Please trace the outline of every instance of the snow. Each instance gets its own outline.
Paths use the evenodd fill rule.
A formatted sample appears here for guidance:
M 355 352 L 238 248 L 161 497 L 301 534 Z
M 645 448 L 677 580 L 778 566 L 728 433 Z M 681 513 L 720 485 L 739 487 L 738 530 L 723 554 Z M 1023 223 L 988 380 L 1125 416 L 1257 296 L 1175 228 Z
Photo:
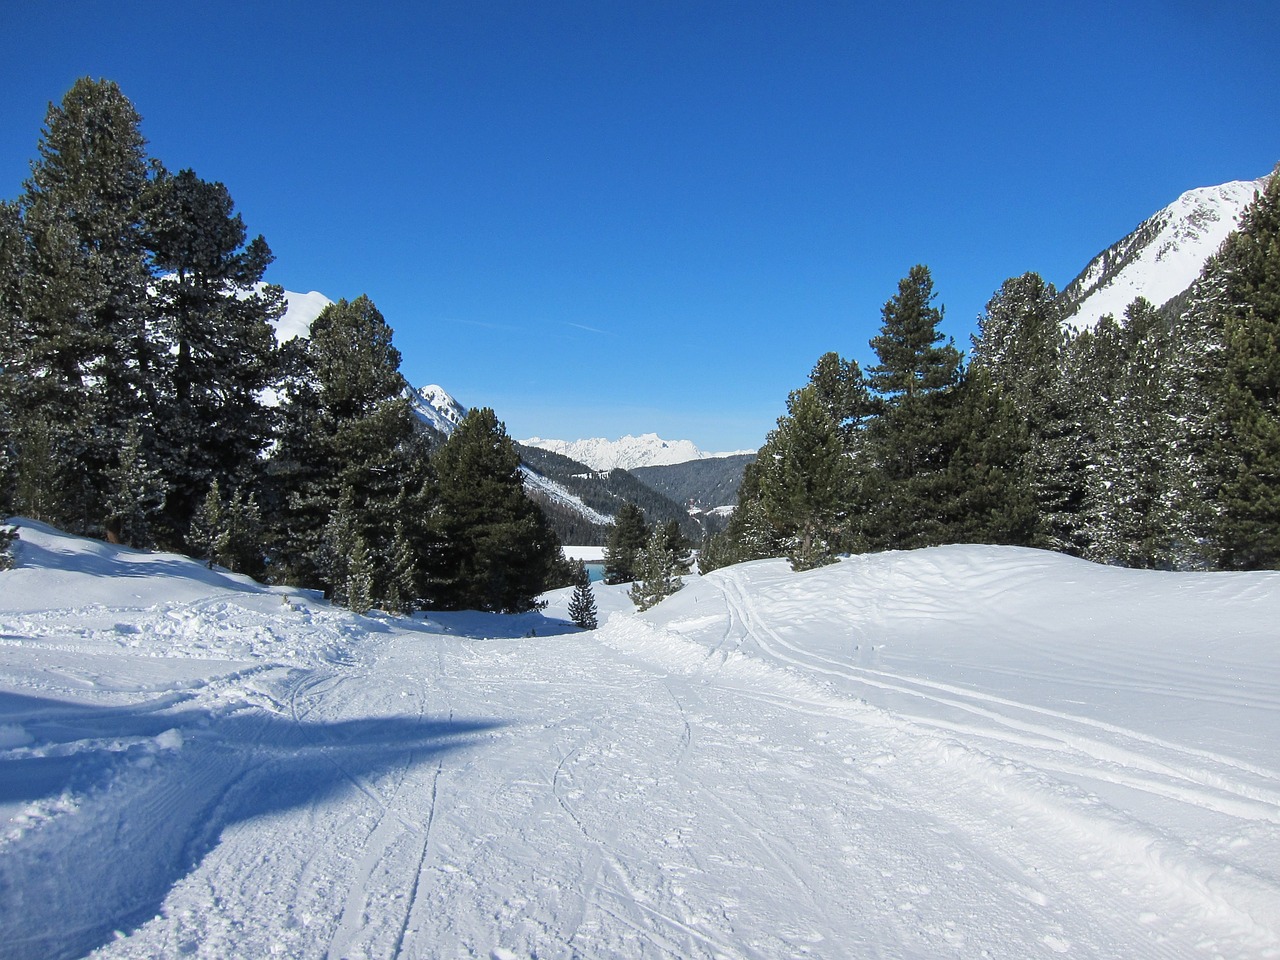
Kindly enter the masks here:
M 638 436 L 628 435 L 613 441 L 602 438 L 568 441 L 535 437 L 521 441 L 524 445 L 541 448 L 570 458 L 598 471 L 607 471 L 617 468 L 629 470 L 640 467 L 673 465 L 700 459 L 726 457 L 756 451 L 741 451 L 708 454 L 701 451 L 691 440 L 666 441 L 653 432 Z
M 412 392 L 410 398 L 414 413 L 427 424 L 446 436 L 451 435 L 467 414 L 467 408 L 458 403 L 442 386 L 431 384 Z
M 624 586 L 594 585 L 603 627 L 584 633 L 566 623 L 569 590 L 552 592 L 542 613 L 356 617 L 298 590 L 267 588 L 175 556 L 125 550 L 22 521 L 16 568 L 0 576 L 0 957 L 729 957 L 1280 957 L 1280 574 L 1137 573 L 1025 549 L 967 546 L 855 557 L 803 575 L 769 560 L 688 578 L 686 589 L 644 614 L 634 614 Z
M 1142 295 L 1158 308 L 1188 288 L 1198 277 L 1207 259 L 1216 253 L 1228 235 L 1237 228 L 1242 213 L 1270 178 L 1265 177 L 1255 181 L 1239 181 L 1187 191 L 1174 202 L 1143 223 L 1135 233 L 1150 231 L 1154 236 L 1136 258 L 1107 282 L 1084 298 L 1066 322 L 1076 330 L 1092 328 L 1102 316 L 1110 314 L 1119 320 L 1133 300 Z M 1099 257 L 1089 265 L 1082 279 L 1085 289 L 1099 282 L 1105 269 L 1103 258 Z
M 296 337 L 305 338 L 309 336 L 311 324 L 327 306 L 332 305 L 333 301 L 321 293 L 314 291 L 304 294 L 285 291 L 286 313 L 274 323 L 277 342 L 283 343 Z

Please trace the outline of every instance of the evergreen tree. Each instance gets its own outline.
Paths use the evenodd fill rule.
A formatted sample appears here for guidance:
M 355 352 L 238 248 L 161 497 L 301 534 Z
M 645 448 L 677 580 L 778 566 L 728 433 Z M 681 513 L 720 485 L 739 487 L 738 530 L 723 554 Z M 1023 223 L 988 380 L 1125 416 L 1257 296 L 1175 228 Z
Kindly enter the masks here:
M 155 283 L 156 324 L 165 356 L 157 418 L 170 492 L 167 510 L 170 526 L 180 536 L 185 533 L 202 494 L 215 479 L 230 485 L 251 474 L 272 435 L 272 414 L 260 398 L 275 378 L 275 340 L 270 321 L 284 313 L 283 291 L 260 284 L 272 256 L 261 235 L 246 244 L 246 229 L 224 184 L 201 181 L 191 170 L 172 175 L 162 172 L 148 190 L 147 236 L 160 277 Z
M 1030 545 L 1036 540 L 1038 513 L 1034 489 L 1027 427 L 1013 401 L 993 382 L 983 368 L 968 370 L 957 390 L 955 411 L 947 426 L 952 435 L 946 443 L 950 450 L 946 487 L 952 494 L 942 506 L 946 542 Z
M 164 480 L 159 471 L 149 463 L 141 432 L 134 422 L 125 434 L 116 462 L 107 472 L 104 506 L 106 526 L 111 541 L 135 547 L 149 547 L 153 545 L 153 525 L 164 504 L 166 490 Z
M 233 572 L 260 578 L 265 575 L 264 544 L 264 523 L 254 494 L 245 492 L 243 488 L 235 488 L 229 497 L 224 497 L 219 481 L 215 480 L 198 507 L 192 520 L 189 541 L 199 556 L 205 558 L 211 570 L 215 563 Z
M 820 404 L 837 427 L 847 452 L 856 455 L 866 420 L 876 412 L 864 377 L 857 361 L 844 359 L 834 352 L 828 352 L 819 358 L 810 374 L 809 382 Z
M 631 501 L 623 501 L 607 539 L 604 554 L 604 580 L 607 584 L 614 585 L 631 582 L 637 578 L 636 563 L 650 536 L 651 532 L 642 510 Z
M 347 577 L 344 591 L 346 606 L 357 614 L 367 613 L 374 604 L 374 561 L 363 537 L 355 535 L 347 568 Z
M 24 288 L 27 278 L 27 246 L 17 205 L 0 201 L 0 516 L 6 516 L 13 511 L 17 461 L 17 414 L 22 405 L 22 357 L 30 348 L 24 343 L 23 304 Z
M 385 596 L 387 609 L 392 613 L 409 614 L 416 610 L 420 597 L 420 587 L 419 560 L 413 539 L 409 534 L 407 523 L 401 521 L 396 524 L 391 556 L 391 563 Z
M 1067 417 L 1064 354 L 1065 342 L 1055 288 L 1037 274 L 1031 272 L 1006 280 L 989 301 L 979 320 L 968 371 L 969 379 L 985 378 L 985 390 L 996 390 L 1010 407 L 999 417 L 1015 416 L 1023 422 L 1028 449 L 1025 466 L 1034 495 L 1036 514 L 1031 543 L 1063 550 L 1070 540 L 1063 529 L 1070 513 L 1078 510 L 1082 491 L 1071 492 L 1073 475 L 1068 461 L 1074 454 L 1074 419 Z
M 598 614 L 594 595 L 585 566 L 579 559 L 573 566 L 575 585 L 568 607 L 568 612 L 573 623 L 584 630 L 595 630 L 598 625 Z
M 30 276 L 23 295 L 21 368 L 23 408 L 17 411 L 19 451 L 26 463 L 25 491 L 44 518 L 81 533 L 107 533 L 106 500 L 129 426 L 146 417 L 148 389 L 160 352 L 148 336 L 150 275 L 142 231 L 143 202 L 150 172 L 137 112 L 113 82 L 81 78 L 57 106 L 50 105 L 37 159 L 20 201 Z
M 1173 414 L 1166 360 L 1168 345 L 1166 326 L 1150 303 L 1140 297 L 1129 306 L 1118 328 L 1108 320 L 1094 339 L 1096 365 L 1110 381 L 1103 390 L 1106 415 L 1098 420 L 1092 433 L 1092 456 L 1083 514 L 1090 520 L 1092 534 L 1084 555 L 1100 562 L 1143 568 L 1170 568 L 1176 564 L 1179 535 L 1175 514 L 1178 479 L 1174 471 L 1176 418 Z
M 781 418 L 761 449 L 758 460 L 758 503 L 795 570 L 810 569 L 833 561 L 835 556 L 848 543 L 850 528 L 849 508 L 853 485 L 852 465 L 841 438 L 839 427 L 825 407 L 812 383 L 789 397 L 789 414 Z
M 0 526 L 0 571 L 11 569 L 14 564 L 14 557 L 12 551 L 13 542 L 18 539 L 17 528 Z
M 347 560 L 334 555 L 339 541 L 348 558 L 358 536 L 369 553 L 373 571 L 371 601 L 375 605 L 386 603 L 393 580 L 399 603 L 412 602 L 403 564 L 396 561 L 398 536 L 411 541 L 420 555 L 429 549 L 425 517 L 430 505 L 431 489 L 425 445 L 409 406 L 390 327 L 367 296 L 327 306 L 313 323 L 308 340 L 290 342 L 285 349 L 281 438 L 268 466 L 274 578 L 322 590 L 342 603 L 347 596 Z M 346 511 L 335 527 L 335 513 Z
M 521 612 L 539 607 L 538 596 L 564 576 L 560 545 L 544 514 L 524 492 L 518 452 L 491 408 L 472 409 L 432 459 L 436 475 L 436 502 L 430 519 L 436 550 L 428 560 L 429 603 L 437 608 Z
M 1223 567 L 1234 569 L 1268 569 L 1280 567 L 1280 167 L 1242 216 L 1239 230 L 1228 238 L 1211 268 L 1219 275 L 1220 298 L 1215 305 L 1220 316 L 1225 377 L 1217 450 L 1221 473 L 1217 535 Z
M 680 527 L 679 522 L 673 519 L 662 526 L 663 535 L 666 548 L 671 555 L 675 559 L 676 569 L 679 574 L 686 575 L 692 571 L 692 554 L 694 545 L 684 534 Z
M 961 354 L 938 330 L 944 313 L 932 304 L 935 298 L 929 269 L 918 265 L 900 282 L 897 295 L 884 304 L 882 330 L 870 343 L 880 362 L 868 370 L 868 383 L 878 402 L 879 411 L 866 428 L 867 457 L 862 495 L 871 506 L 864 528 L 869 548 L 910 548 L 944 543 L 951 537 L 944 516 L 953 511 L 957 492 L 950 484 L 949 466 L 953 450 L 947 444 L 953 432 L 948 420 L 955 415 L 955 389 L 960 380 Z
M 638 557 L 636 564 L 636 579 L 627 595 L 641 612 L 646 610 L 682 589 L 683 582 L 678 571 L 678 559 L 673 553 L 663 530 L 656 526 Z

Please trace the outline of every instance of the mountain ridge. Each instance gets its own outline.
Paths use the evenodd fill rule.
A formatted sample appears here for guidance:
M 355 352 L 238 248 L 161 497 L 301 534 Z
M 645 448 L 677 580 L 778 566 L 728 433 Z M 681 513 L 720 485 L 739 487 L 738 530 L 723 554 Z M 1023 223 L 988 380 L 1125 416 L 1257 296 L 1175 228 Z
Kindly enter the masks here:
M 1274 173 L 1255 180 L 1242 180 L 1185 191 L 1173 202 L 1150 216 L 1124 237 L 1100 251 L 1059 293 L 1064 325 L 1077 330 L 1092 328 L 1104 314 L 1120 318 L 1130 303 L 1140 295 L 1159 308 L 1187 290 L 1195 282 L 1209 257 L 1215 254 L 1228 235 L 1237 228 L 1242 213 Z

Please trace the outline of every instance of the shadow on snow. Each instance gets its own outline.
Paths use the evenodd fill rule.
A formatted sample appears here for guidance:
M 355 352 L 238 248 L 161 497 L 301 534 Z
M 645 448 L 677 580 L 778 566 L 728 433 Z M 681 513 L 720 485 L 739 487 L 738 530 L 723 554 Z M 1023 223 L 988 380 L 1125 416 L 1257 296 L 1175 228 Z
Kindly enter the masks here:
M 78 957 L 155 916 L 169 890 L 215 846 L 223 830 L 239 822 L 311 804 L 346 790 L 369 791 L 368 782 L 397 767 L 408 769 L 477 742 L 482 734 L 506 725 L 504 721 L 393 716 L 315 723 L 252 708 L 218 715 L 201 709 L 171 710 L 172 697 L 126 708 L 102 708 L 4 693 L 0 698 L 0 724 L 18 721 L 30 744 L 0 751 L 0 803 L 21 804 L 42 800 L 64 806 L 49 823 L 35 819 L 0 845 L 0 913 L 8 930 L 0 942 L 0 959 Z

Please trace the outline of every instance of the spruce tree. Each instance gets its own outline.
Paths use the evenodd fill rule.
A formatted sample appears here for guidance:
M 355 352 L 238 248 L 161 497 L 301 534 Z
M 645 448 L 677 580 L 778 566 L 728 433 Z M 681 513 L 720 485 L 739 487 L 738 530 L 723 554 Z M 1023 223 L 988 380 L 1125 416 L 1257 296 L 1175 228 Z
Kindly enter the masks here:
M 1233 569 L 1270 569 L 1280 567 L 1280 167 L 1242 216 L 1239 230 L 1226 240 L 1213 268 L 1220 276 L 1221 296 L 1216 305 L 1221 318 L 1225 378 L 1217 452 L 1222 471 L 1217 499 L 1220 511 L 1217 532 L 1222 566 Z
M 678 570 L 678 559 L 673 552 L 663 530 L 656 526 L 637 558 L 635 571 L 636 579 L 627 595 L 641 612 L 646 610 L 682 589 L 683 583 Z
M 1141 568 L 1170 568 L 1177 565 L 1181 535 L 1175 514 L 1180 480 L 1174 467 L 1177 424 L 1167 367 L 1168 328 L 1152 304 L 1139 297 L 1127 309 L 1119 330 L 1119 343 L 1108 348 L 1118 353 L 1110 374 L 1115 381 L 1105 393 L 1108 414 L 1096 425 L 1084 514 L 1092 520 L 1095 533 L 1085 555 L 1101 562 Z M 1108 323 L 1103 333 L 1114 338 L 1116 332 Z
M 978 323 L 978 333 L 974 338 L 967 378 L 976 384 L 985 378 L 979 393 L 995 390 L 1012 410 L 992 411 L 998 418 L 1012 415 L 1022 422 L 1028 447 L 1024 466 L 1034 496 L 1036 517 L 1031 536 L 1033 545 L 1062 549 L 1069 543 L 1061 526 L 1066 519 L 1066 511 L 1077 509 L 1080 497 L 1067 491 L 1072 475 L 1064 459 L 1072 455 L 1073 424 L 1064 417 L 1064 336 L 1055 288 L 1035 273 L 1030 272 L 1006 280 L 992 297 Z
M 368 551 L 373 572 L 372 604 L 384 604 L 393 578 L 400 603 L 410 599 L 403 564 L 396 561 L 398 536 L 411 540 L 420 554 L 428 550 L 426 519 L 431 492 L 425 445 L 410 409 L 391 330 L 374 304 L 366 296 L 328 306 L 313 323 L 309 339 L 285 345 L 281 437 L 268 465 L 273 571 L 275 579 L 325 590 L 329 595 L 345 599 L 347 589 L 346 561 L 334 555 L 337 539 L 349 553 L 358 535 Z M 330 526 L 340 508 L 346 512 L 338 526 Z
M 951 494 L 940 506 L 946 542 L 1030 545 L 1037 541 L 1038 513 L 1033 481 L 1030 438 L 1020 410 L 1001 388 L 994 384 L 983 368 L 969 369 L 957 389 L 953 416 L 947 420 L 949 458 L 946 487 Z
M 939 330 L 944 311 L 934 305 L 933 281 L 927 267 L 916 265 L 900 283 L 898 293 L 882 309 L 882 330 L 870 343 L 880 362 L 868 369 L 868 384 L 878 401 L 879 411 L 866 428 L 867 463 L 862 496 L 870 505 L 864 528 L 867 546 L 874 549 L 922 547 L 946 542 L 951 535 L 944 517 L 953 512 L 958 493 L 950 483 L 949 468 L 952 452 L 947 440 L 954 434 L 948 420 L 956 414 L 955 391 L 961 376 L 961 354 Z
M 539 607 L 538 596 L 563 577 L 561 547 L 542 510 L 525 494 L 518 452 L 491 408 L 476 408 L 467 415 L 431 460 L 436 474 L 436 499 L 430 521 L 435 549 L 427 560 L 428 604 L 441 609 L 471 609 L 501 612 L 523 612 Z
M 115 463 L 108 469 L 105 479 L 107 483 L 103 506 L 108 535 L 112 541 L 134 547 L 151 547 L 154 542 L 153 531 L 156 520 L 165 502 L 166 484 L 160 472 L 150 462 L 140 429 L 133 422 L 126 432 Z
M 573 564 L 574 588 L 568 607 L 570 618 L 575 625 L 585 630 L 595 630 L 598 625 L 598 615 L 596 602 L 585 566 L 580 559 Z
M 762 510 L 795 570 L 810 569 L 833 561 L 849 540 L 851 520 L 849 510 L 855 476 L 837 425 L 822 402 L 816 388 L 812 384 L 790 395 L 788 415 L 779 419 L 777 428 L 771 432 L 758 457 L 758 498 Z
M 607 584 L 614 585 L 631 582 L 637 578 L 636 567 L 637 558 L 647 542 L 651 532 L 643 511 L 631 501 L 624 501 L 620 507 L 607 537 L 604 554 L 604 579 Z
M 81 78 L 57 106 L 50 105 L 36 160 L 20 201 L 31 280 L 26 286 L 22 314 L 24 353 L 23 409 L 17 412 L 20 454 L 27 463 L 25 489 L 45 518 L 80 533 L 120 533 L 109 529 L 105 503 L 129 425 L 146 418 L 148 390 L 161 351 L 148 335 L 150 277 L 142 227 L 144 200 L 150 173 L 138 113 L 113 82 Z
M 11 569 L 15 562 L 12 550 L 13 542 L 18 539 L 17 529 L 0 525 L 0 571 Z
M 272 434 L 272 413 L 261 398 L 275 378 L 275 337 L 270 323 L 284 312 L 281 289 L 260 284 L 272 256 L 262 236 L 246 242 L 246 229 L 224 184 L 202 181 L 189 169 L 173 175 L 163 171 L 151 185 L 147 197 L 147 238 L 159 276 L 154 285 L 155 325 L 165 349 L 163 371 L 158 371 L 157 423 L 170 492 L 166 512 L 172 531 L 182 537 L 204 492 L 215 479 L 226 485 L 242 484 L 251 477 Z

